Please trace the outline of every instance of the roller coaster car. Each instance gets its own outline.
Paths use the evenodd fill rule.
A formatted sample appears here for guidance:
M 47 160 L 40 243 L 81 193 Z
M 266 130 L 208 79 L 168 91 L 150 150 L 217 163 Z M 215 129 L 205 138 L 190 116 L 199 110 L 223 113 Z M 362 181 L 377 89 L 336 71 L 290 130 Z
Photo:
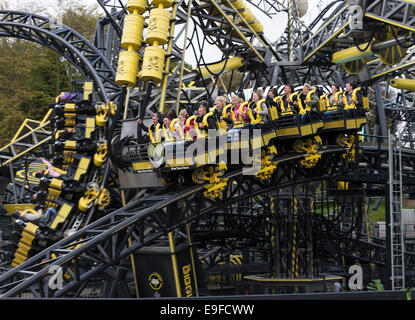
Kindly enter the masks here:
M 85 187 L 85 183 L 80 182 L 75 180 L 67 180 L 65 181 L 60 179 L 54 178 L 41 177 L 39 184 L 39 189 L 44 191 L 48 190 L 49 193 L 51 193 L 50 189 L 54 189 L 59 191 L 60 192 L 73 193 L 78 192 L 82 192 L 82 191 Z
M 64 117 L 68 115 L 74 115 L 76 114 L 77 116 L 84 115 L 95 115 L 96 111 L 95 106 L 89 102 L 75 101 L 72 100 L 70 103 L 66 103 L 50 104 L 49 107 L 54 109 L 54 114 L 59 117 Z
M 173 142 L 162 142 L 158 143 L 142 144 L 128 147 L 127 153 L 133 168 L 134 173 L 143 173 L 156 171 L 161 172 L 169 172 L 181 170 L 194 169 L 210 163 L 215 163 L 218 157 L 225 152 L 224 148 L 218 144 L 218 139 L 200 138 L 194 141 L 188 141 L 184 140 Z
M 311 111 L 304 114 L 291 114 L 280 116 L 276 119 L 273 119 L 271 123 L 274 128 L 277 142 L 274 152 L 278 151 L 278 153 L 287 155 L 300 154 L 306 157 L 300 161 L 301 165 L 307 168 L 312 168 L 317 164 L 321 156 L 318 152 L 322 146 L 322 142 L 319 136 L 319 133 L 323 126 L 323 122 L 320 115 L 317 112 Z M 269 161 L 265 161 L 266 164 L 270 165 Z M 268 152 L 273 150 L 268 148 Z M 264 156 L 262 162 L 264 162 Z
M 150 161 L 148 155 L 148 151 L 150 144 L 154 150 L 155 145 L 148 143 L 133 145 L 127 147 L 126 156 L 125 156 L 129 161 L 126 162 L 132 164 L 133 172 L 137 174 L 141 173 L 145 173 L 154 172 L 154 167 Z
M 75 204 L 85 188 L 85 184 L 81 180 L 85 180 L 85 175 L 91 162 L 91 158 L 75 154 L 73 157 L 73 164 L 66 172 L 57 178 L 42 177 L 36 189 L 44 190 L 37 192 L 36 204 L 31 204 L 19 205 L 19 207 L 26 206 L 32 213 L 37 214 L 38 205 L 46 208 L 54 208 L 57 212 L 48 221 L 38 220 L 32 222 L 25 218 L 25 215 L 20 216 L 9 212 L 14 219 L 18 222 L 15 225 L 17 239 L 14 244 L 16 247 L 13 256 L 11 257 L 13 266 L 17 266 L 23 262 L 34 253 L 38 252 L 50 241 L 56 241 L 62 238 L 64 231 L 68 224 L 72 223 L 75 218 L 74 214 Z M 70 199 L 71 203 L 66 199 Z
M 361 130 L 363 125 L 367 123 L 366 113 L 364 109 L 341 109 L 339 110 L 325 112 L 323 116 L 324 126 L 322 130 L 322 135 L 327 145 L 335 145 L 345 147 L 348 151 L 341 155 L 350 162 L 355 161 L 356 150 L 353 146 L 362 141 L 362 137 L 355 134 Z
M 53 127 L 59 130 L 66 130 L 64 129 L 70 127 L 74 127 L 77 125 L 81 125 L 89 127 L 93 126 L 94 128 L 95 126 L 95 121 L 96 117 L 94 116 L 83 115 L 79 115 L 75 113 L 66 113 L 62 116 L 54 116 L 50 118 L 51 123 Z
M 85 138 L 94 140 L 98 138 L 97 135 L 95 117 L 82 117 L 82 123 L 79 123 L 75 125 L 74 130 L 75 128 L 74 138 L 75 140 L 79 140 Z
M 144 144 L 129 146 L 127 150 L 127 156 L 135 174 L 154 172 L 158 172 L 163 178 L 167 177 L 166 173 L 177 172 L 185 170 L 194 171 L 210 164 L 219 164 L 221 155 L 227 152 L 225 159 L 230 159 L 240 167 L 240 163 L 246 166 L 252 165 L 252 161 L 249 157 L 252 153 L 253 149 L 257 148 L 266 149 L 275 147 L 275 153 L 278 140 L 287 140 L 291 141 L 297 139 L 316 135 L 323 126 L 323 122 L 319 116 L 315 114 L 308 114 L 304 116 L 304 121 L 298 116 L 289 116 L 275 120 L 270 123 L 259 123 L 245 127 L 235 128 L 221 135 L 216 135 L 215 138 L 209 137 L 203 137 L 193 141 L 164 142 L 153 144 Z M 255 135 L 255 129 L 260 129 L 260 135 Z M 235 153 L 230 153 L 237 150 L 238 159 L 236 162 Z
M 64 150 L 71 151 L 84 152 L 89 154 L 93 154 L 96 152 L 97 146 L 96 140 L 86 138 L 84 139 L 77 140 L 55 141 L 54 147 L 56 152 L 63 152 Z
M 80 140 L 84 138 L 95 139 L 97 138 L 97 130 L 95 119 L 95 117 L 79 116 L 81 117 L 77 117 L 75 122 L 69 125 L 65 119 L 56 118 L 52 120 L 53 124 L 58 131 L 54 135 L 54 139 L 60 141 L 68 140 L 68 136 L 75 140 Z M 67 132 L 68 127 L 73 127 L 73 131 L 71 133 Z
M 364 110 L 358 109 L 351 109 L 347 110 L 341 109 L 340 110 L 324 112 L 323 116 L 323 120 L 324 124 L 322 131 L 324 133 L 340 132 L 355 131 L 359 131 L 363 125 L 367 123 L 366 115 Z
M 262 156 L 260 150 L 268 150 L 270 148 L 276 152 L 277 140 L 278 138 L 276 133 L 275 126 L 269 123 L 259 123 L 252 125 L 238 128 L 234 128 L 228 131 L 228 138 L 226 147 L 227 157 L 228 169 L 233 168 L 241 167 L 242 164 L 245 167 L 251 167 L 257 159 L 254 155 L 255 153 L 259 156 Z M 261 131 L 255 131 L 259 129 Z
M 90 157 L 85 156 L 81 154 L 71 154 L 71 164 L 66 164 L 62 166 L 64 159 L 64 154 L 58 154 L 53 159 L 55 164 L 64 167 L 66 171 L 58 178 L 65 181 L 72 180 L 79 181 L 85 173 L 87 173 L 89 168 L 92 161 Z
M 74 208 L 73 204 L 59 197 L 55 197 L 52 202 L 48 201 L 47 204 L 52 208 L 52 203 L 56 211 L 56 216 L 51 220 L 47 222 L 37 221 L 33 222 L 37 227 L 38 233 L 37 238 L 42 239 L 49 239 L 53 233 L 57 230 L 60 225 L 65 222 Z M 11 216 L 16 220 L 21 220 L 26 222 L 26 226 L 31 221 L 27 219 L 24 214 L 12 213 Z M 30 213 L 36 214 L 38 212 L 33 209 L 28 209 L 25 211 L 30 210 L 29 214 Z
M 162 172 L 165 172 L 179 170 L 194 169 L 209 164 L 216 164 L 218 157 L 224 153 L 224 147 L 218 144 L 219 140 L 218 137 L 209 137 L 205 138 L 198 138 L 197 140 L 193 141 L 164 142 L 157 145 L 152 148 L 150 146 L 148 154 L 150 161 L 155 168 L 160 168 Z
M 153 172 L 161 179 L 175 181 L 180 175 L 187 176 L 187 172 L 192 172 L 192 181 L 201 184 L 201 179 L 195 179 L 195 173 L 200 172 L 201 168 L 220 163 L 220 155 L 226 153 L 226 160 L 231 159 L 233 163 L 236 155 L 229 152 L 237 150 L 239 156 L 237 164 L 225 166 L 227 171 L 232 167 L 251 166 L 250 157 L 256 148 L 261 148 L 261 166 L 269 167 L 270 173 L 275 165 L 276 154 L 282 151 L 282 154 L 293 153 L 304 154 L 305 158 L 300 161 L 305 168 L 312 168 L 320 159 L 319 151 L 322 145 L 322 141 L 319 135 L 325 132 L 329 137 L 331 132 L 346 134 L 358 131 L 366 121 L 365 112 L 356 110 L 342 111 L 322 114 L 313 111 L 303 114 L 294 114 L 277 117 L 266 123 L 262 122 L 255 123 L 248 126 L 230 129 L 221 136 L 199 138 L 195 141 L 166 142 L 135 145 L 127 147 L 127 162 L 132 164 L 133 172 L 137 174 Z M 255 129 L 260 129 L 260 135 L 255 135 Z M 346 144 L 343 140 L 336 139 L 337 143 Z
M 13 240 L 10 250 L 15 252 L 10 256 L 11 264 L 15 267 L 27 260 L 32 254 L 40 251 L 45 247 L 50 240 L 56 241 L 61 238 L 63 234 L 61 230 L 57 230 L 64 224 L 72 210 L 73 205 L 59 198 L 55 198 L 57 213 L 53 220 L 45 224 L 41 222 L 33 223 L 29 221 L 25 221 L 24 217 L 18 217 L 14 216 L 15 222 L 13 225 L 14 230 L 12 233 Z
M 61 104 L 59 105 L 70 104 L 78 104 L 79 106 L 76 111 L 78 112 L 82 112 L 84 106 L 88 104 L 91 105 L 93 97 L 93 81 L 88 81 L 78 80 L 74 82 L 75 86 L 72 95 L 68 92 L 61 92 L 61 94 L 57 96 L 55 100 L 55 104 Z M 50 107 L 54 107 L 54 104 L 51 104 Z
M 75 206 L 71 203 L 60 198 L 55 198 L 54 201 L 57 205 L 56 213 L 57 211 L 57 213 L 53 220 L 49 221 L 45 227 L 46 227 L 52 231 L 56 231 L 59 227 L 67 221 L 69 216 L 73 210 Z
M 303 116 L 299 115 L 289 115 L 283 116 L 273 121 L 273 123 L 276 127 L 277 136 L 279 140 L 301 138 L 318 134 L 321 128 L 323 128 L 323 121 L 318 113 L 311 112 Z

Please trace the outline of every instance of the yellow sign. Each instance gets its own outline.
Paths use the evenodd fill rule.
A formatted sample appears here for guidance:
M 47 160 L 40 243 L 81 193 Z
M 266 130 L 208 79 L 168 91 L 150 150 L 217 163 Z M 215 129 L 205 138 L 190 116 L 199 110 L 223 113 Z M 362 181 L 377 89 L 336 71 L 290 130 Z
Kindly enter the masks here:
M 148 278 L 148 282 L 150 286 L 153 290 L 157 291 L 161 289 L 163 285 L 163 280 L 161 276 L 161 275 L 156 272 L 154 272 L 150 274 Z

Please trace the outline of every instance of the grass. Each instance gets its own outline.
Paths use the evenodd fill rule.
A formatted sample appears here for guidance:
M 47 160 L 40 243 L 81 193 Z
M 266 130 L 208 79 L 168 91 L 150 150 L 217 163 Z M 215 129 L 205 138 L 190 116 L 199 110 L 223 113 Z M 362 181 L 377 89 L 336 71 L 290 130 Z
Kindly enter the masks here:
M 378 221 L 385 221 L 385 199 L 382 199 L 382 200 L 376 211 L 374 209 L 373 211 L 373 206 L 376 201 L 376 199 L 372 199 L 371 201 L 369 213 L 369 221 L 372 223 Z M 403 209 L 415 209 L 415 206 L 403 206 Z
M 376 200 L 377 199 L 371 199 L 369 211 L 369 221 L 372 223 L 378 221 L 385 221 L 385 200 L 383 199 L 377 209 L 378 210 L 373 210 L 373 205 L 375 204 Z

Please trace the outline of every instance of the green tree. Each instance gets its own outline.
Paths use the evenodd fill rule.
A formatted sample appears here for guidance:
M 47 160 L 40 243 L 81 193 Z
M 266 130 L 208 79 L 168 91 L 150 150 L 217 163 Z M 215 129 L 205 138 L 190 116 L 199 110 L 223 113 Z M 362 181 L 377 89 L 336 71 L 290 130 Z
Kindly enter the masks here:
M 237 72 L 239 71 L 236 71 L 232 72 L 227 72 L 221 75 L 217 85 L 223 90 L 226 92 L 229 88 L 229 92 L 234 92 L 238 90 L 240 84 L 241 84 L 243 77 L 243 73 Z
M 25 118 L 30 118 L 36 120 L 41 120 L 47 112 L 49 105 L 61 91 L 69 91 L 73 80 L 81 78 L 80 74 L 74 67 L 55 52 L 47 48 L 32 42 L 9 38 L 0 38 L 0 147 L 8 143 L 15 134 Z M 78 0 L 63 8 L 63 22 L 93 42 L 98 14 L 96 8 L 88 8 L 82 5 Z M 42 14 L 37 5 L 35 9 L 25 8 L 25 11 Z
M 374 279 L 367 285 L 367 289 L 370 291 L 384 291 L 384 287 L 380 280 L 381 279 Z
M 98 19 L 100 15 L 97 6 L 91 8 L 84 5 L 81 1 L 77 0 L 78 1 L 65 2 L 63 10 L 63 23 L 72 29 L 78 32 L 92 43 L 94 43 L 95 32 Z

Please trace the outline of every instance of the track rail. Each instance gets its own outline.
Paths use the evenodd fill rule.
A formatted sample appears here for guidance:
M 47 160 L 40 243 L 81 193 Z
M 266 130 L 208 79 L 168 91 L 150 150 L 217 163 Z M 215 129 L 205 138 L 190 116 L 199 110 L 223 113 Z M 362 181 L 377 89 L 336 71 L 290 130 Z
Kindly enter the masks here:
M 299 167 L 294 169 L 295 175 L 290 174 L 291 170 L 281 169 L 280 173 L 276 174 L 268 181 L 254 183 L 252 178 L 247 178 L 242 174 L 242 170 L 231 172 L 224 177 L 229 179 L 228 184 L 232 185 L 235 180 L 243 195 L 226 197 L 221 200 L 213 201 L 203 197 L 202 192 L 204 188 L 202 184 L 175 191 L 165 189 L 129 203 L 124 207 L 117 210 L 84 227 L 76 233 L 65 238 L 32 257 L 17 267 L 3 273 L 0 277 L 0 289 L 3 293 L 1 297 L 12 297 L 28 291 L 39 297 L 58 297 L 79 295 L 88 282 L 98 278 L 108 278 L 115 279 L 121 262 L 138 249 L 151 244 L 164 238 L 171 232 L 178 232 L 182 226 L 198 221 L 201 217 L 222 207 L 240 202 L 253 197 L 258 197 L 274 190 L 300 184 L 308 183 L 329 178 L 326 171 L 321 168 L 312 173 Z M 49 271 L 54 266 L 59 266 L 67 276 L 64 286 L 60 289 L 55 291 L 49 290 L 47 285 L 50 275 Z M 175 211 L 173 219 L 168 213 L 168 208 L 184 201 L 189 211 L 179 213 Z M 278 162 L 279 166 L 290 165 L 305 155 L 296 155 L 288 157 L 280 158 Z M 335 155 L 344 152 L 344 148 L 330 148 L 322 151 L 323 155 Z M 339 158 L 332 158 L 332 179 L 336 176 L 337 163 Z M 370 151 L 374 147 L 368 147 Z
M 379 21 L 406 29 L 410 31 L 415 31 L 415 18 L 414 16 L 415 4 L 413 1 L 401 0 L 374 0 L 366 9 L 365 16 Z

